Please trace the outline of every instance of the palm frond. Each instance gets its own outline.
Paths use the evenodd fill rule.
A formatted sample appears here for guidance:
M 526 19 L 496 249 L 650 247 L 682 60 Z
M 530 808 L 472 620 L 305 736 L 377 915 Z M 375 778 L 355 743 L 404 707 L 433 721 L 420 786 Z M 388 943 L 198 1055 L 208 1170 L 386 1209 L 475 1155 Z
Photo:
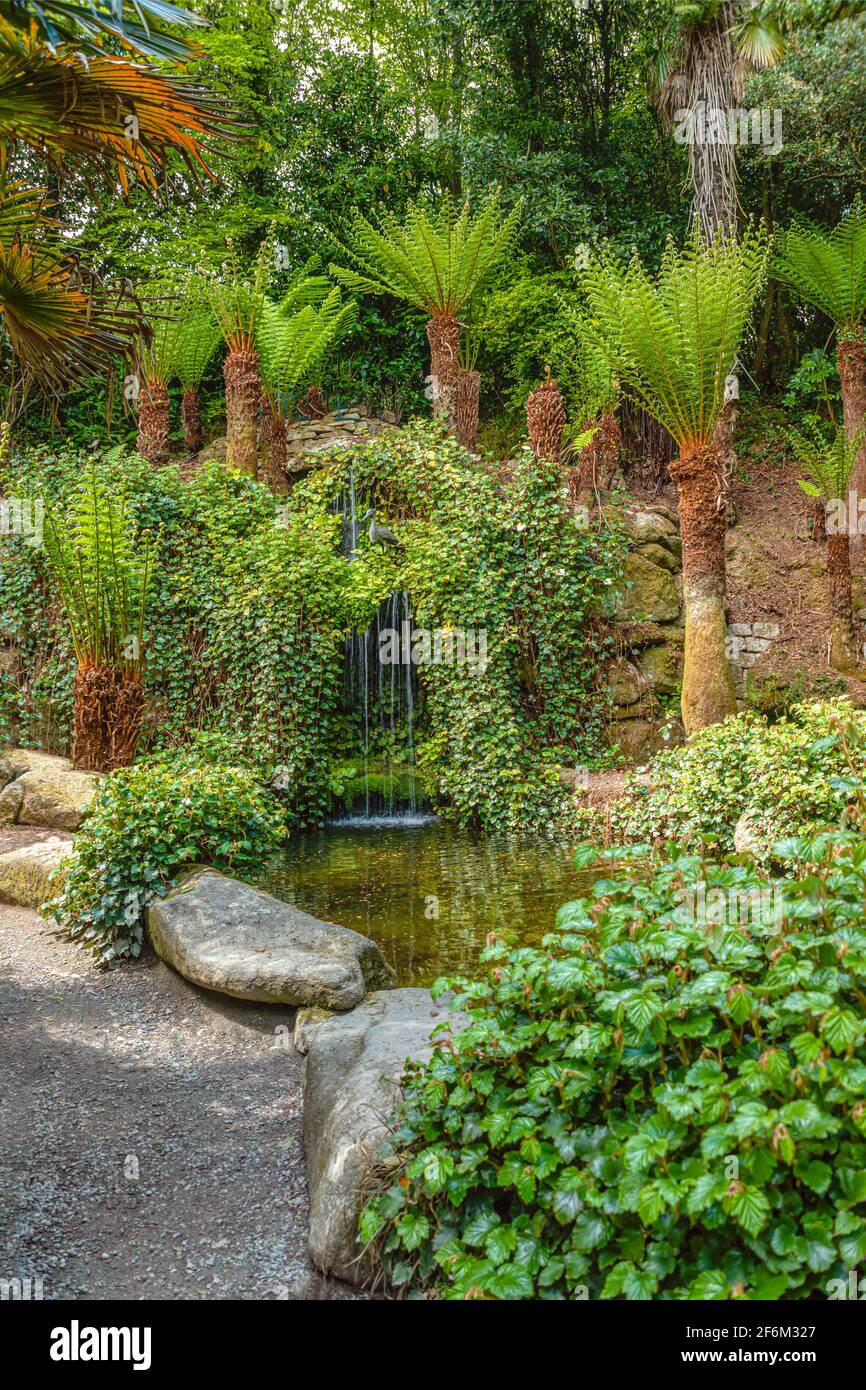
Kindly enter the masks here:
M 493 271 L 512 243 L 520 214 L 517 206 L 508 215 L 502 215 L 500 193 L 495 189 L 473 216 L 467 203 L 458 211 L 447 194 L 436 211 L 411 203 L 402 222 L 391 212 L 383 212 L 375 223 L 358 214 L 340 248 L 351 264 L 347 267 L 330 266 L 331 273 L 354 293 L 390 294 L 405 300 L 429 316 L 458 314 Z
M 20 142 L 53 162 L 70 158 L 91 160 L 104 177 L 117 178 L 124 193 L 136 182 L 155 189 L 171 150 L 179 154 L 193 178 L 202 173 L 212 178 L 208 157 L 214 139 L 241 138 L 247 133 L 235 110 L 205 88 L 180 75 L 168 74 L 106 54 L 85 60 L 78 54 L 58 54 L 24 43 L 10 48 L 0 43 L 0 139 Z
M 33 246 L 16 235 L 0 243 L 0 313 L 26 384 L 36 383 L 48 393 L 61 393 L 72 382 L 85 380 L 103 370 L 113 357 L 129 355 L 140 330 L 140 320 L 135 308 L 118 301 L 114 292 L 96 282 L 84 289 L 70 260 L 55 248 Z
M 658 274 L 653 278 L 635 257 L 625 266 L 609 251 L 591 264 L 583 279 L 588 304 L 587 331 L 606 358 L 613 373 L 643 407 L 671 433 L 682 449 L 709 442 L 724 401 L 724 387 L 766 270 L 767 246 L 764 235 L 748 230 L 741 240 L 722 236 L 708 243 L 696 229 L 681 250 L 669 242 Z
M 88 0 L 0 0 L 0 26 L 22 36 L 34 37 L 52 51 L 66 45 L 85 53 L 102 53 L 105 39 L 112 40 L 131 51 L 156 58 L 187 60 L 195 50 L 189 39 L 165 31 L 164 25 L 186 28 L 209 27 L 209 21 L 187 9 L 159 0 Z
M 851 332 L 860 326 L 866 312 L 866 208 L 859 204 L 851 209 L 834 228 L 828 229 L 802 222 L 778 235 L 771 267 L 772 275 L 828 316 L 844 332 Z

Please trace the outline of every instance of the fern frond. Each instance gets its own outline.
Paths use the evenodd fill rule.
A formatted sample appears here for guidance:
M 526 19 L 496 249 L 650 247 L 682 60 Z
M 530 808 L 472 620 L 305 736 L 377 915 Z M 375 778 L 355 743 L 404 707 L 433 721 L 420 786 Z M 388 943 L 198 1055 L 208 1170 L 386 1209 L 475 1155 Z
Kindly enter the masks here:
M 519 207 L 502 216 L 500 193 L 496 189 L 473 216 L 467 202 L 458 213 L 449 194 L 435 211 L 417 203 L 410 204 L 402 224 L 392 212 L 381 213 L 376 224 L 358 214 L 344 241 L 336 243 L 351 264 L 347 268 L 331 264 L 331 273 L 353 293 L 390 294 L 407 301 L 428 316 L 457 315 L 488 278 L 513 241 L 519 218 Z
M 857 457 L 866 439 L 866 421 L 861 425 L 850 439 L 847 435 L 844 425 L 827 426 L 813 419 L 801 429 L 792 428 L 786 431 L 788 440 L 798 459 L 805 467 L 808 475 L 807 485 L 801 482 L 803 490 L 824 500 L 844 499 Z
M 319 304 L 308 303 L 293 313 L 285 313 L 284 302 L 278 305 L 266 299 L 259 320 L 256 341 L 262 380 L 273 407 L 280 416 L 286 414 L 288 394 L 302 383 L 308 382 L 313 371 L 357 319 L 357 305 L 352 301 L 343 301 L 339 288 L 333 287 Z
M 721 237 L 707 243 L 697 229 L 680 250 L 669 241 L 658 274 L 653 278 L 635 257 L 625 266 L 608 250 L 588 268 L 583 281 L 588 303 L 587 331 L 608 362 L 612 373 L 638 402 L 673 435 L 682 449 L 709 442 L 724 402 L 725 383 L 766 272 L 768 250 L 765 235 L 749 230 L 741 240 Z
M 866 315 L 866 209 L 859 205 L 851 209 L 834 228 L 828 229 L 805 223 L 796 224 L 778 236 L 771 268 L 773 276 L 824 313 L 846 334 L 858 329 Z
M 143 656 L 141 644 L 149 578 L 149 549 L 138 545 L 124 492 L 117 493 L 116 482 L 92 460 L 87 466 L 65 516 L 48 507 L 45 516 L 45 540 L 49 563 L 55 576 L 67 616 L 77 661 L 82 665 L 113 665 L 130 675 L 139 675 Z

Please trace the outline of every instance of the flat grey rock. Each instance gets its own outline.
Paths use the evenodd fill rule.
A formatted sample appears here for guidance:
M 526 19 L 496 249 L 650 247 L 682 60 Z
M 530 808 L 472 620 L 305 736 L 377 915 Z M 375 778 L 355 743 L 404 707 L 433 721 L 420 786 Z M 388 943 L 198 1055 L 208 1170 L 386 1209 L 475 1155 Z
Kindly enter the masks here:
M 148 929 L 153 946 L 162 959 L 196 985 L 241 999 L 346 1011 L 361 1002 L 369 991 L 389 984 L 393 976 L 379 949 L 370 939 L 352 930 L 317 919 L 253 887 L 210 869 L 193 873 L 167 897 L 148 909 Z
M 388 1132 L 390 1115 L 400 1096 L 400 1083 L 407 1059 L 425 1061 L 432 1051 L 431 1032 L 450 1018 L 458 1029 L 466 1017 L 451 1011 L 447 996 L 435 1002 L 426 988 L 403 988 L 377 993 L 349 1014 L 306 1022 L 304 1041 L 307 1048 L 304 1089 L 304 1144 L 309 1200 L 309 1245 L 311 1258 L 317 1269 L 357 1283 L 362 1274 L 356 1233 L 366 1179 L 374 1166 L 377 1151 Z

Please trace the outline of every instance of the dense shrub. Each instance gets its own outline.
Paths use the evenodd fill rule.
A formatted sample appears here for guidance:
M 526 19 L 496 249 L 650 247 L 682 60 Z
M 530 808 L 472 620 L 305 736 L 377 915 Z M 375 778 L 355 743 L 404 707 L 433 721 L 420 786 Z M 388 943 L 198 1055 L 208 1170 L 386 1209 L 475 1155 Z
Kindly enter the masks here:
M 843 703 L 809 703 L 794 707 L 789 716 L 770 726 L 754 712 L 744 712 L 696 733 L 686 746 L 662 753 L 649 765 L 649 786 L 632 779 L 623 800 L 611 809 L 610 824 L 614 840 L 657 843 L 673 841 L 689 846 L 732 850 L 734 829 L 741 815 L 748 814 L 752 849 L 765 859 L 773 842 L 786 835 L 837 824 L 850 797 L 848 743 L 866 738 L 866 713 Z
M 106 458 L 127 496 L 139 535 L 147 533 L 154 555 L 143 646 L 146 705 L 140 748 L 144 754 L 186 744 L 193 730 L 220 737 L 231 750 L 227 762 L 249 759 L 266 782 L 279 770 L 294 826 L 320 824 L 332 806 L 332 767 L 364 755 L 361 712 L 342 709 L 344 638 L 349 629 L 365 630 L 396 588 L 408 590 L 415 622 L 427 628 L 472 628 L 485 634 L 489 659 L 485 669 L 442 662 L 419 668 L 420 697 L 415 708 L 414 746 L 431 795 L 444 813 L 497 830 L 556 830 L 570 803 L 557 779 L 556 762 L 588 763 L 602 744 L 606 707 L 600 659 L 612 646 L 604 615 L 619 565 L 619 545 L 606 534 L 577 529 L 564 501 L 561 471 L 523 452 L 502 482 L 434 424 L 415 422 L 404 431 L 379 435 L 365 447 L 334 455 L 285 497 L 216 463 L 206 464 L 185 481 L 175 467 L 156 469 L 115 449 Z M 72 664 L 67 638 L 39 548 L 13 536 L 0 546 L 0 634 L 14 660 L 0 674 L 0 736 L 65 750 L 69 729 Z M 60 516 L 80 474 L 81 459 L 70 451 L 31 451 L 15 460 L 13 486 L 24 497 L 44 497 Z M 361 529 L 356 556 L 344 554 L 342 519 L 354 490 L 359 516 L 371 500 L 399 534 L 400 545 L 383 552 Z M 374 758 L 393 750 L 373 746 Z
M 793 878 L 770 882 L 744 866 L 716 866 L 682 855 L 636 883 L 624 876 L 597 882 L 591 896 L 566 905 L 541 949 L 490 947 L 486 980 L 452 982 L 470 1023 L 410 1071 L 381 1185 L 361 1215 L 361 1233 L 393 1290 L 435 1290 L 448 1298 L 803 1298 L 828 1296 L 866 1256 L 866 1016 L 865 844 L 851 831 L 780 845 Z
M 106 965 L 140 952 L 143 936 L 143 914 L 149 903 L 167 893 L 171 878 L 186 865 L 204 863 L 236 873 L 257 865 L 263 854 L 276 850 L 286 835 L 285 816 L 275 796 L 261 787 L 249 766 L 211 766 L 198 752 L 138 765 L 109 774 L 99 789 L 95 805 L 78 834 L 59 895 L 43 910 Z

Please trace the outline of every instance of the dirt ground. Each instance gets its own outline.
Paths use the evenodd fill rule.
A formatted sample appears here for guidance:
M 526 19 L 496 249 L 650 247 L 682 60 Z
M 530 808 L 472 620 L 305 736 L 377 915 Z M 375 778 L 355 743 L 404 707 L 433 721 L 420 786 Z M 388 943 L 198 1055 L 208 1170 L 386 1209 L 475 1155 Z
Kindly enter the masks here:
M 0 1278 L 42 1278 L 45 1299 L 325 1299 L 354 1297 L 348 1287 L 324 1281 L 311 1270 L 306 1257 L 307 1203 L 301 1144 L 301 1059 L 291 1045 L 292 1011 L 219 999 L 189 986 L 153 956 L 134 966 L 103 973 L 80 949 L 54 935 L 30 910 L 0 905 Z

